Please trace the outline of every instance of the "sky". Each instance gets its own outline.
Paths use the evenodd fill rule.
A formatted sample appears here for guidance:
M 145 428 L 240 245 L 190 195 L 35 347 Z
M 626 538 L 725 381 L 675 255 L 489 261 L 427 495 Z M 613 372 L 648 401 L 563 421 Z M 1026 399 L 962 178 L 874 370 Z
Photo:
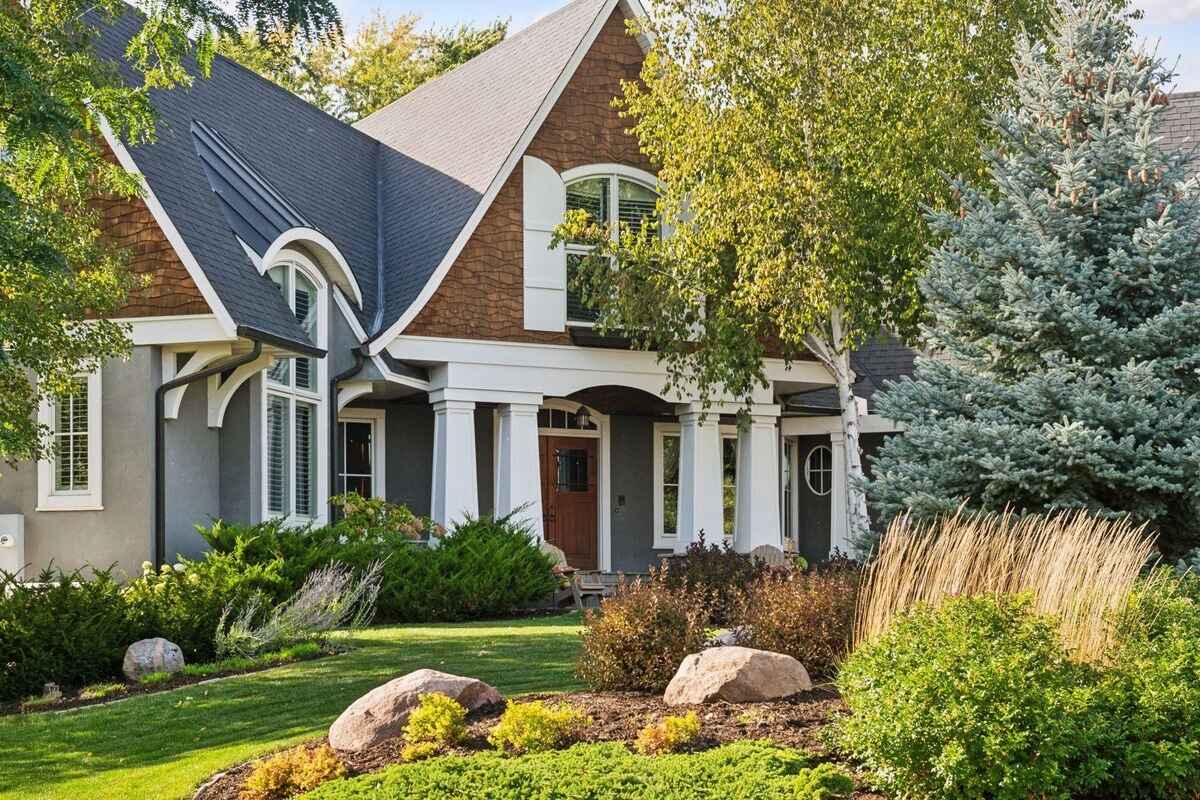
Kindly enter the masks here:
M 377 9 L 394 18 L 403 14 L 416 14 L 421 17 L 423 26 L 443 28 L 456 25 L 461 22 L 486 23 L 498 18 L 510 18 L 510 33 L 517 31 L 544 15 L 565 4 L 567 0 L 338 0 L 347 31 L 353 31 L 363 19 L 368 17 Z M 1137 4 L 1144 12 L 1145 18 L 1138 26 L 1138 31 L 1152 48 L 1157 45 L 1159 56 L 1171 63 L 1179 57 L 1176 91 L 1200 90 L 1200 0 L 1137 0 Z

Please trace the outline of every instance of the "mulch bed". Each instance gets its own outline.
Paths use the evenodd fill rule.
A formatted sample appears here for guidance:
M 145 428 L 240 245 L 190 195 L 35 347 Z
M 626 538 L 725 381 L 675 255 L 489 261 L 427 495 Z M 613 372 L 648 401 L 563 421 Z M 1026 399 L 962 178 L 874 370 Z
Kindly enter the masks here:
M 159 683 L 145 684 L 125 682 L 125 692 L 94 699 L 83 699 L 65 694 L 62 699 L 54 703 L 23 708 L 22 702 L 0 704 L 0 716 L 64 711 L 91 706 L 113 703 L 135 696 L 158 693 L 184 687 L 235 676 L 246 675 L 336 655 L 343 651 L 327 650 L 314 655 L 297 658 L 287 661 L 260 665 L 246 670 L 225 670 L 202 676 L 189 676 L 178 674 L 167 680 Z M 121 683 L 121 679 L 114 679 L 111 683 Z
M 698 751 L 741 740 L 769 739 L 782 746 L 804 750 L 822 759 L 829 753 L 819 734 L 819 730 L 845 711 L 845 705 L 832 687 L 819 686 L 812 691 L 785 700 L 767 703 L 718 703 L 700 706 L 667 706 L 658 695 L 624 692 L 549 694 L 523 695 L 520 701 L 539 700 L 571 703 L 585 710 L 594 720 L 582 737 L 583 742 L 632 742 L 643 727 L 668 715 L 678 715 L 694 709 L 702 720 L 702 735 L 689 750 Z M 357 753 L 339 753 L 351 776 L 375 772 L 400 762 L 401 739 L 396 738 Z M 213 777 L 197 791 L 193 800 L 239 800 L 243 784 L 256 761 L 240 765 Z M 469 740 L 451 753 L 465 755 L 492 749 L 485 739 L 503 712 L 503 706 L 497 705 L 473 712 L 468 718 Z M 855 800 L 880 800 L 883 796 L 861 791 L 854 793 Z M 325 738 L 306 743 L 312 748 L 327 742 Z

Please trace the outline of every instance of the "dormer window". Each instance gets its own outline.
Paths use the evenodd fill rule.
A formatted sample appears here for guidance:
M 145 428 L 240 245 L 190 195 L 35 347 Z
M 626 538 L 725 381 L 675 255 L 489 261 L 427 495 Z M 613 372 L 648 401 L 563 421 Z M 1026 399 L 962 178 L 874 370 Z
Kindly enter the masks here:
M 654 189 L 642 182 L 615 174 L 590 176 L 566 182 L 566 210 L 585 210 L 593 220 L 610 226 L 614 237 L 619 237 L 622 224 L 627 225 L 631 231 L 639 231 L 644 224 L 657 225 L 656 206 L 658 195 Z M 596 310 L 585 304 L 578 289 L 573 288 L 575 277 L 590 249 L 580 244 L 569 244 L 567 248 L 567 302 L 566 318 L 569 324 L 593 324 L 597 316 Z

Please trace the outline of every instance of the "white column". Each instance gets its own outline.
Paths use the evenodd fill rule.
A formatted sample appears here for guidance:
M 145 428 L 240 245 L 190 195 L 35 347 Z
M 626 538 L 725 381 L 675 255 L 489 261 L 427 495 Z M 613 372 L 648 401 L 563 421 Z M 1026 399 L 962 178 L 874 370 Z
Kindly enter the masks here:
M 478 515 L 478 492 L 474 418 L 475 402 L 459 400 L 437 400 L 432 403 L 435 416 L 431 515 L 434 521 L 448 528 L 466 517 Z
M 751 410 L 749 424 L 739 430 L 738 444 L 736 524 L 734 547 L 740 552 L 749 552 L 760 545 L 769 545 L 783 550 L 780 510 L 780 476 L 778 418 L 781 412 L 777 405 L 756 405 Z
M 831 431 L 832 476 L 830 497 L 831 503 L 830 551 L 838 550 L 844 554 L 849 554 L 851 551 L 849 539 L 848 497 L 846 462 L 847 456 L 845 435 L 842 430 Z
M 723 535 L 723 499 L 722 454 L 718 414 L 714 411 L 704 414 L 698 403 L 678 407 L 681 428 L 679 462 L 679 490 L 677 524 L 678 536 L 674 551 L 682 554 L 702 530 L 708 542 L 720 542 Z
M 537 416 L 539 408 L 538 404 L 508 403 L 499 405 L 499 421 L 497 467 L 496 516 L 504 516 L 524 506 L 517 518 L 527 522 L 533 535 L 539 543 L 544 537 L 539 455 L 538 426 Z

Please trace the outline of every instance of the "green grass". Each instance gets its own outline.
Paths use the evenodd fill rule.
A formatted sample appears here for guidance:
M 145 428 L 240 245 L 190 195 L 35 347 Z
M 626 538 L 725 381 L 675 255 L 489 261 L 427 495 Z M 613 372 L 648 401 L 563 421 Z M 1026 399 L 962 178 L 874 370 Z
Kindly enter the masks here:
M 383 627 L 355 633 L 352 652 L 299 663 L 212 683 L 130 698 L 120 703 L 57 714 L 37 714 L 0 718 L 0 798 L 117 800 L 132 797 L 152 800 L 187 797 L 196 784 L 215 771 L 299 740 L 319 736 L 347 705 L 371 688 L 412 670 L 427 667 L 484 679 L 507 695 L 540 691 L 562 691 L 579 688 L 571 673 L 578 644 L 577 615 L 506 622 Z

